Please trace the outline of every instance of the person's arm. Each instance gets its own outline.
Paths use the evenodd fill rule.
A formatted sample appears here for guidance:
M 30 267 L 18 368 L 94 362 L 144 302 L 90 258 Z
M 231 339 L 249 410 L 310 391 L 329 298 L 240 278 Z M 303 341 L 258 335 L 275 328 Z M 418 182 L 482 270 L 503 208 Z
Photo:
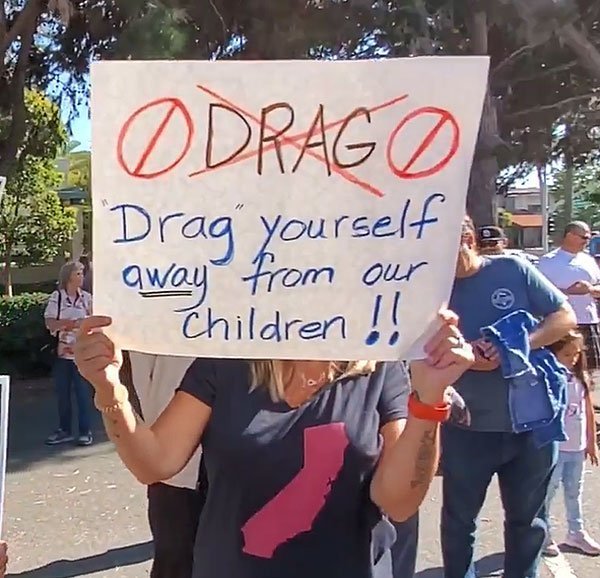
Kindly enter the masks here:
M 126 466 L 141 483 L 149 485 L 171 478 L 182 470 L 198 447 L 211 413 L 211 407 L 185 392 L 178 392 L 167 408 L 151 428 L 147 427 L 136 415 L 128 399 L 127 389 L 120 383 L 119 374 L 121 355 L 111 340 L 98 330 L 111 324 L 108 317 L 90 317 L 83 320 L 75 349 L 75 359 L 80 372 L 94 387 L 96 392 L 95 399 L 96 405 L 101 408 L 113 408 L 108 412 L 103 412 L 103 419 L 108 436 L 115 445 L 120 458 Z
M 372 501 L 393 520 L 400 522 L 408 519 L 418 510 L 436 473 L 439 455 L 439 423 L 409 416 L 407 420 L 397 420 L 384 425 L 381 429 L 383 440 L 383 451 L 371 483 L 370 492 Z M 456 325 L 457 319 L 451 314 L 445 314 L 444 325 L 426 346 L 427 359 L 411 363 L 411 385 L 421 402 L 433 406 L 444 402 L 444 394 L 446 387 L 453 384 L 475 362 L 471 346 L 465 343 Z
M 382 455 L 371 486 L 371 499 L 391 518 L 397 522 L 403 522 L 416 513 L 424 499 L 436 472 L 439 458 L 439 424 L 410 417 L 406 420 L 398 420 L 385 425 L 381 430 L 384 444 Z
M 142 484 L 151 485 L 171 478 L 180 472 L 187 464 L 199 446 L 203 432 L 210 418 L 211 408 L 191 395 L 178 391 L 168 407 L 151 427 L 147 427 L 135 413 L 130 403 L 126 403 L 119 411 L 102 416 L 109 439 L 115 444 L 118 454 L 125 465 Z M 116 397 L 112 395 L 105 398 L 97 397 L 99 406 L 115 404 Z
M 590 267 L 590 273 L 592 277 L 592 280 L 590 284 L 590 289 L 589 294 L 595 299 L 600 299 L 600 268 L 595 258 L 589 255 Z
M 70 320 L 56 319 L 60 316 L 58 311 L 59 305 L 59 293 L 58 290 L 52 293 L 49 299 L 44 312 L 45 323 L 46 327 L 51 334 L 55 334 L 59 331 L 69 331 L 75 329 L 76 325 L 76 321 Z
M 566 289 L 561 289 L 561 291 L 567 295 L 586 295 L 593 294 L 594 290 L 594 286 L 590 283 L 586 281 L 582 280 L 574 283 Z
M 537 271 L 564 295 L 584 295 L 589 294 L 592 287 L 592 285 L 584 281 L 578 281 L 566 287 L 562 285 L 565 283 L 560 281 L 560 276 L 556 274 L 555 267 L 553 267 L 552 260 L 544 256 L 539 260 Z
M 592 464 L 592 465 L 599 466 L 599 453 L 597 441 L 597 430 L 593 402 L 590 394 L 586 391 L 585 400 L 586 422 L 587 426 L 586 437 L 586 454 Z
M 563 294 L 543 275 L 527 262 L 520 265 L 524 267 L 525 281 L 530 308 L 529 313 L 544 320 L 530 333 L 530 343 L 531 349 L 538 349 L 551 344 L 560 339 L 576 326 L 577 322 L 574 311 Z
M 546 316 L 543 320 L 530 335 L 530 343 L 531 349 L 538 349 L 552 344 L 564 337 L 567 333 L 576 327 L 577 323 L 575 314 L 572 308 L 568 302 L 564 302 L 558 310 Z
M 59 331 L 71 331 L 77 328 L 77 320 L 61 320 L 46 318 L 45 321 L 46 326 L 49 332 L 53 334 L 57 333 Z

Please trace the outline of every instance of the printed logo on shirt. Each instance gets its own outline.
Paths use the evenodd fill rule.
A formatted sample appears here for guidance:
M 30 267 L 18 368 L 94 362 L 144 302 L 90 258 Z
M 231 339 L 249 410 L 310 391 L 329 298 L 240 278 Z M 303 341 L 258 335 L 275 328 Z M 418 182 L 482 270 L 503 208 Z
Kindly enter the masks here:
M 345 452 L 349 442 L 343 422 L 321 425 L 304 429 L 304 464 L 296 476 L 275 496 L 245 523 L 242 529 L 244 540 L 243 553 L 270 560 L 279 546 L 312 529 L 315 520 L 327 501 L 333 484 L 338 477 L 343 466 Z
M 493 306 L 497 309 L 502 310 L 508 310 L 514 305 L 515 301 L 515 297 L 513 293 L 509 289 L 505 288 L 499 288 L 492 294 L 491 298 L 491 302 Z

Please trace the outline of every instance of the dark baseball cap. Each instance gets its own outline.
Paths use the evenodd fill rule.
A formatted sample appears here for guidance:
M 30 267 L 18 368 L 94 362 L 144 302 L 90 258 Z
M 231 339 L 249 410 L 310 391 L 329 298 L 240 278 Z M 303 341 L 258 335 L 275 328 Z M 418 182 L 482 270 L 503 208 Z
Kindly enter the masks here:
M 503 229 L 499 227 L 493 226 L 485 226 L 477 229 L 477 238 L 478 242 L 495 241 L 505 240 L 505 235 Z

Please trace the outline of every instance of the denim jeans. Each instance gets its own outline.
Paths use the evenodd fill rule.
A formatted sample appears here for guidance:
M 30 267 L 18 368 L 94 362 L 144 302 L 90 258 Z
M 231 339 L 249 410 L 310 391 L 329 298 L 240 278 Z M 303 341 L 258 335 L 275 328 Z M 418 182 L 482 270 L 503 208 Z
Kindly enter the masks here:
M 393 578 L 413 578 L 415 574 L 417 556 L 419 532 L 419 513 L 401 523 L 394 523 L 397 536 L 396 541 L 391 549 L 392 559 L 392 572 Z
M 541 554 L 546 539 L 547 529 L 545 505 L 547 490 L 557 457 L 557 444 L 553 443 L 541 448 L 536 447 L 531 433 L 520 434 L 470 431 L 447 425 L 442 430 L 443 501 L 441 529 L 441 539 L 445 573 L 445 578 L 476 578 L 473 556 L 477 520 L 493 476 L 497 473 L 505 516 L 504 532 L 505 546 L 504 578 L 536 578 Z
M 564 497 L 569 533 L 580 533 L 584 530 L 584 526 L 582 508 L 582 501 L 583 483 L 585 467 L 585 452 L 564 452 L 559 452 L 558 462 L 550 483 L 547 502 L 548 510 L 561 482 L 564 488 Z
M 72 390 L 74 390 L 78 411 L 78 417 L 79 435 L 89 434 L 91 430 L 92 396 L 92 390 L 90 385 L 80 374 L 73 360 L 61 358 L 56 358 L 53 372 L 55 383 L 58 406 L 59 422 L 59 428 L 70 435 L 72 431 Z
M 373 569 L 373 578 L 414 578 L 416 565 L 419 533 L 419 512 L 404 522 L 398 523 L 387 520 L 375 532 L 372 536 L 379 544 L 377 549 L 379 553 L 379 547 L 385 548 Z M 381 540 L 384 534 L 379 532 L 383 527 L 387 528 L 384 533 L 391 532 L 392 537 L 395 532 L 395 540 L 385 547 Z

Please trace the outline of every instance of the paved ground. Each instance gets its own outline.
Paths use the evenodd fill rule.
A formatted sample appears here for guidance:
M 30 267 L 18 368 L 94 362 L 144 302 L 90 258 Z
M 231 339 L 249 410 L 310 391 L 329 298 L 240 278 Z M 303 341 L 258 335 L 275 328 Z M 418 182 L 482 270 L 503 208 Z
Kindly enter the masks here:
M 88 449 L 63 448 L 54 450 L 43 447 L 43 438 L 53 427 L 54 406 L 52 398 L 46 391 L 35 388 L 14 396 L 11 415 L 9 469 L 7 487 L 6 537 L 10 542 L 12 576 L 22 578 L 69 578 L 83 576 L 93 578 L 113 577 L 138 578 L 148 577 L 151 553 L 144 504 L 144 491 L 123 468 L 108 443 L 100 436 L 100 442 Z M 502 567 L 502 530 L 498 495 L 494 487 L 482 516 L 478 553 L 481 576 L 500 576 Z M 437 479 L 422 512 L 419 578 L 441 578 L 438 532 L 440 497 L 440 483 Z M 544 566 L 543 578 L 597 578 L 600 574 L 600 560 L 567 553 L 561 563 L 553 563 L 552 572 Z M 600 471 L 594 471 L 588 478 L 585 505 L 591 532 L 600 537 L 600 511 L 593 507 L 593 499 L 600 495 Z M 559 536 L 564 532 L 564 524 L 559 523 Z M 555 513 L 560 517 L 563 510 L 561 505 Z

